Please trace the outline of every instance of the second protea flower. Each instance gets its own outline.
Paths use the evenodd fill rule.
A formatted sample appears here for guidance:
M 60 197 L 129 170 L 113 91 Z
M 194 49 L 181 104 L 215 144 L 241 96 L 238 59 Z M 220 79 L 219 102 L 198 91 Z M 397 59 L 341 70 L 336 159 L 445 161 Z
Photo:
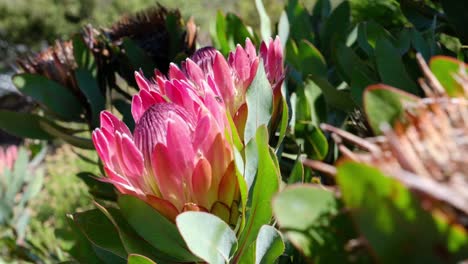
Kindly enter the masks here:
M 226 126 L 227 122 L 225 110 L 210 90 L 201 93 L 198 89 L 189 83 L 177 80 L 160 79 L 159 84 L 147 81 L 137 73 L 137 80 L 142 91 L 133 98 L 132 111 L 136 124 L 135 130 L 132 134 L 125 124 L 109 112 L 102 112 L 101 117 L 101 128 L 93 132 L 93 140 L 99 155 L 103 162 L 108 179 L 121 193 L 135 196 L 145 201 L 173 222 L 178 214 L 185 211 L 205 211 L 215 214 L 231 225 L 235 225 L 238 218 L 238 207 L 239 193 L 233 160 L 233 154 Z

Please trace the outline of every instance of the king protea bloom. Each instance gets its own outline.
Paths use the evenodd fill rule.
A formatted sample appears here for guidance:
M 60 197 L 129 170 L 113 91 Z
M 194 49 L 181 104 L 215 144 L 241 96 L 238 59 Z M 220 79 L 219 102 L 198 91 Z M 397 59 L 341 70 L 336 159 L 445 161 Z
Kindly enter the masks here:
M 136 72 L 136 79 L 141 91 L 133 97 L 132 112 L 136 125 L 133 134 L 125 124 L 109 112 L 105 111 L 101 113 L 101 127 L 93 132 L 93 141 L 99 155 L 103 162 L 108 181 L 114 185 L 121 193 L 135 196 L 145 201 L 173 222 L 178 213 L 192 210 L 210 212 L 232 225 L 236 224 L 238 217 L 239 190 L 233 162 L 233 154 L 225 107 L 222 102 L 202 80 L 199 87 L 183 78 L 166 78 L 161 75 L 157 76 L 155 81 L 149 81 Z

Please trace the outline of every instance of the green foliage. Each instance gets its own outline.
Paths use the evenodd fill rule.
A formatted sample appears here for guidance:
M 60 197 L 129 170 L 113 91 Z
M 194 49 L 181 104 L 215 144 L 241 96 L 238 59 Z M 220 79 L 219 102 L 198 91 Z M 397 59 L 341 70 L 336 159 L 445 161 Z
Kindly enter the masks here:
M 394 263 L 402 261 L 409 263 L 453 263 L 465 259 L 468 255 L 468 236 L 466 231 L 454 226 L 444 218 L 435 216 L 424 209 L 416 196 L 400 183 L 384 175 L 377 169 L 354 163 L 345 163 L 339 167 L 337 176 L 344 203 L 350 209 L 352 218 L 356 224 L 360 234 L 365 237 L 371 250 L 375 253 L 376 260 L 383 263 Z
M 21 243 L 28 247 L 27 241 L 25 244 L 26 234 L 31 215 L 30 208 L 31 201 L 36 198 L 43 186 L 44 178 L 44 173 L 43 168 L 33 168 L 33 163 L 37 166 L 39 162 L 43 159 L 46 151 L 45 147 L 36 156 L 34 161 L 29 163 L 28 149 L 21 147 L 17 153 L 17 157 L 11 157 L 15 159 L 11 169 L 5 166 L 7 161 L 3 160 L 3 171 L 0 176 L 0 246 L 3 248 L 0 251 L 0 260 L 5 256 L 16 254 L 20 254 L 21 251 L 27 251 L 24 247 L 20 247 Z M 1 159 L 7 159 L 4 155 Z
M 228 263 L 237 246 L 237 240 L 234 231 L 224 221 L 212 214 L 200 212 L 186 212 L 178 216 L 176 220 L 177 227 L 191 251 L 202 259 L 208 263 L 219 264 Z

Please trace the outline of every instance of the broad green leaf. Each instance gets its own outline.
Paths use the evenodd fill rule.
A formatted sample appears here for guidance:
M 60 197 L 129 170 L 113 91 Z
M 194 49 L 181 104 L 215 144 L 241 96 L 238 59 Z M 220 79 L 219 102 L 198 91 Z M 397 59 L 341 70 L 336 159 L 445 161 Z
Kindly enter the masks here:
M 306 40 L 301 40 L 298 45 L 298 53 L 300 65 L 296 68 L 304 74 L 304 79 L 307 75 L 312 74 L 310 75 L 326 78 L 327 74 L 327 66 L 325 60 L 319 50 L 311 43 Z
M 424 15 L 421 11 L 421 3 L 413 1 L 399 1 L 400 8 L 405 16 L 417 30 L 424 31 L 422 30 L 427 30 L 430 26 L 433 18 L 439 15 L 440 11 L 434 9 L 429 7 L 428 5 L 424 5 Z
M 255 4 L 259 15 L 260 21 L 260 30 L 262 38 L 262 40 L 266 42 L 272 37 L 271 28 L 271 24 L 270 19 L 266 11 L 262 0 L 255 0 Z
M 251 189 L 255 180 L 255 178 L 257 174 L 259 161 L 259 157 L 257 143 L 255 139 L 251 139 L 246 145 L 244 149 L 245 161 L 244 173 L 243 173 L 245 181 L 247 185 L 247 189 L 249 193 L 251 193 Z
M 81 91 L 85 96 L 90 106 L 91 111 L 90 116 L 91 114 L 91 121 L 94 128 L 99 127 L 99 116 L 101 111 L 105 109 L 105 98 L 102 94 L 100 90 L 98 85 L 97 80 L 90 71 L 81 68 L 77 68 L 75 72 L 75 76 L 79 87 Z
M 372 21 L 367 22 L 363 22 L 358 25 L 358 43 L 361 48 L 366 52 L 369 57 L 374 57 L 374 50 L 376 47 L 378 38 L 383 38 L 388 40 L 392 40 L 392 36 L 387 30 L 377 23 Z
M 266 264 L 275 263 L 275 260 L 284 252 L 285 246 L 282 238 L 280 233 L 274 227 L 267 225 L 263 225 L 260 230 L 256 241 L 255 260 L 255 264 Z
M 383 83 L 396 87 L 413 94 L 419 94 L 420 90 L 413 80 L 409 76 L 398 52 L 393 46 L 390 41 L 384 38 L 378 38 L 376 43 L 375 52 L 377 68 L 380 76 Z
M 287 14 L 285 10 L 283 10 L 280 17 L 278 24 L 278 30 L 277 28 L 279 38 L 280 38 L 283 49 L 287 48 L 286 47 L 286 44 L 288 40 L 290 31 L 290 25 L 289 23 Z
M 304 134 L 299 134 L 296 136 L 301 136 L 304 140 L 304 152 L 309 158 L 319 160 L 323 160 L 326 156 L 328 152 L 328 142 L 325 136 L 321 130 L 317 126 L 309 124 L 303 127 L 306 128 L 301 132 Z
M 216 23 L 214 29 L 211 34 L 214 42 L 215 47 L 223 53 L 223 55 L 227 55 L 228 54 L 230 49 L 227 41 L 225 29 L 226 27 L 226 19 L 223 13 L 219 10 L 217 13 L 216 18 Z
M 266 76 L 265 70 L 262 61 L 260 61 L 258 67 L 257 73 L 247 91 L 246 96 L 246 102 L 248 109 L 247 121 L 246 122 L 244 134 L 244 143 L 248 143 L 251 138 L 255 137 L 256 132 L 259 127 L 263 125 L 268 125 L 271 118 L 272 111 L 273 97 L 273 93 L 269 82 Z
M 131 110 L 131 106 L 129 102 L 125 100 L 121 99 L 116 99 L 112 101 L 113 106 L 122 114 L 123 118 L 123 122 L 127 125 L 131 132 L 133 130 L 135 126 L 135 122 L 132 115 Z
M 338 72 L 343 79 L 345 81 L 349 84 L 352 83 L 355 72 L 359 72 L 373 79 L 377 79 L 372 72 L 369 67 L 365 62 L 361 60 L 351 48 L 342 43 L 336 45 L 335 54 L 334 52 Z
M 49 139 L 55 138 L 44 129 L 41 124 L 49 121 L 40 116 L 28 113 L 8 111 L 9 110 L 0 110 L 0 128 L 11 134 L 16 136 L 21 137 L 36 139 L 51 140 Z
M 289 108 L 285 97 L 282 97 L 281 104 L 282 102 L 282 113 L 281 120 L 279 128 L 279 134 L 278 141 L 276 147 L 277 151 L 279 149 L 286 135 L 287 130 L 289 121 Z
M 317 0 L 312 10 L 312 13 L 314 17 L 314 19 L 321 20 L 326 20 L 330 14 L 332 10 L 332 6 L 331 5 L 330 0 Z
M 58 83 L 38 74 L 22 73 L 14 76 L 12 80 L 15 85 L 22 93 L 31 97 L 37 101 L 48 110 L 52 112 L 57 116 L 67 121 L 76 120 L 80 120 L 80 116 L 83 111 L 82 107 L 77 97 L 68 88 L 63 86 Z
M 229 226 L 229 225 L 215 215 L 203 212 L 186 212 L 179 215 L 176 219 L 177 226 L 189 249 L 196 255 L 208 263 L 213 264 L 222 264 L 229 263 L 233 253 L 237 247 L 237 241 L 235 233 Z
M 427 60 L 432 56 L 430 45 L 428 40 L 424 39 L 421 33 L 414 29 L 413 29 L 409 32 L 411 32 L 411 43 L 414 48 L 417 52 L 421 53 L 423 57 Z
M 271 201 L 272 195 L 278 191 L 280 177 L 279 168 L 276 168 L 275 155 L 270 155 L 270 148 L 268 144 L 268 132 L 266 126 L 262 124 L 257 131 L 255 138 L 255 142 L 258 154 L 258 167 L 254 182 L 249 195 L 251 198 L 250 208 L 247 208 L 246 224 L 240 235 L 239 242 L 239 249 L 237 255 L 237 257 L 241 256 L 246 249 L 254 242 L 262 225 L 267 224 L 270 222 L 272 216 Z
M 67 252 L 72 256 L 74 260 L 80 263 L 99 264 L 105 263 L 97 256 L 90 241 L 88 239 L 78 226 L 74 223 L 72 215 L 67 215 L 67 221 L 68 225 L 72 232 L 74 240 L 74 244 Z
M 110 220 L 117 231 L 125 249 L 128 254 L 136 254 L 143 255 L 155 261 L 159 264 L 168 264 L 173 262 L 169 261 L 170 257 L 153 247 L 146 241 L 136 233 L 129 224 L 124 218 L 121 212 L 117 209 L 110 207 L 111 208 L 106 208 L 96 202 L 94 203 L 96 207 Z
M 341 209 L 339 202 L 335 197 L 334 193 L 316 185 L 307 184 L 297 185 L 288 186 L 281 192 L 277 194 L 273 200 L 273 209 L 280 228 L 292 243 L 296 247 L 307 257 L 314 263 L 348 263 L 349 252 L 346 251 L 345 246 L 349 240 L 355 237 L 355 233 L 351 222 L 347 215 L 340 213 Z M 356 263 L 367 263 L 365 256 L 355 255 Z
M 459 37 L 463 44 L 468 44 L 468 29 L 466 25 L 466 21 L 465 17 L 468 12 L 468 5 L 466 5 L 466 2 L 457 0 L 441 0 L 440 2 L 444 11 L 449 22 L 455 30 L 457 37 Z
M 468 237 L 466 231 L 450 224 L 443 217 L 435 217 L 428 211 L 423 209 L 420 199 L 399 182 L 385 175 L 377 169 L 366 165 L 352 162 L 345 162 L 338 167 L 337 180 L 346 206 L 349 210 L 360 234 L 364 237 L 379 263 L 456 263 L 468 257 Z
M 290 36 L 291 40 L 298 41 L 303 39 L 311 41 L 313 40 L 313 26 L 311 22 L 311 18 L 306 8 L 297 0 L 292 0 L 287 2 L 286 8 L 285 8 L 290 26 Z
M 430 68 L 433 73 L 439 81 L 449 96 L 453 97 L 462 96 L 464 95 L 464 89 L 461 84 L 456 81 L 455 76 L 459 73 L 461 69 L 467 72 L 465 64 L 450 57 L 440 56 L 435 56 L 430 61 Z
M 374 79 L 370 77 L 364 72 L 363 72 L 356 68 L 351 69 L 352 74 L 351 81 L 350 87 L 351 85 L 351 96 L 354 101 L 358 106 L 362 107 L 363 105 L 363 94 L 365 90 L 365 88 L 369 86 L 378 82 Z
M 156 264 L 156 262 L 154 262 L 150 259 L 144 256 L 135 254 L 130 254 L 127 261 L 127 264 Z
M 175 225 L 146 203 L 132 196 L 124 195 L 119 197 L 118 201 L 122 214 L 127 221 L 137 233 L 155 248 L 164 253 L 172 257 L 173 261 L 188 262 L 198 261 L 198 258 L 192 255 L 186 247 L 185 243 Z
M 150 56 L 132 40 L 128 38 L 124 38 L 122 44 L 128 59 L 129 59 L 132 66 L 134 70 L 142 70 L 146 76 L 152 76 L 155 66 Z
M 117 195 L 114 187 L 111 183 L 101 181 L 98 176 L 91 174 L 93 173 L 87 172 L 79 172 L 76 176 L 80 178 L 86 184 L 88 188 L 88 192 L 93 195 L 93 197 L 100 199 L 114 201 L 118 200 L 117 199 Z
M 368 121 L 374 132 L 378 134 L 381 132 L 380 126 L 385 123 L 391 125 L 403 115 L 404 111 L 403 103 L 409 103 L 414 102 L 419 99 L 413 95 L 385 85 L 374 85 L 367 88 L 364 93 L 364 106 Z
M 320 33 L 321 41 L 321 49 L 325 55 L 329 54 L 330 49 L 332 48 L 335 43 L 346 40 L 347 32 L 349 31 L 350 27 L 351 20 L 350 5 L 348 1 L 342 1 L 333 11 L 326 21 Z
M 293 167 L 287 181 L 288 184 L 299 183 L 303 183 L 304 181 L 304 168 L 300 155 L 298 154 Z
M 352 111 L 356 106 L 351 97 L 349 91 L 339 90 L 335 87 L 330 84 L 325 78 L 315 78 L 315 77 L 311 80 L 321 89 L 327 103 L 327 105 L 332 106 L 336 108 L 345 112 L 346 113 Z
M 287 229 L 307 230 L 310 224 L 315 222 L 323 214 L 327 212 L 336 213 L 336 207 L 337 201 L 333 193 L 322 188 L 316 185 L 305 184 L 303 185 L 295 185 L 288 187 L 275 196 L 273 203 L 273 208 L 276 217 L 281 228 L 286 230 Z
M 77 34 L 72 37 L 74 59 L 78 66 L 78 68 L 81 68 L 95 71 L 95 68 L 94 57 L 92 53 L 87 47 L 84 42 L 82 34 Z
M 73 214 L 72 218 L 77 226 L 78 226 L 88 239 L 94 246 L 99 248 L 123 259 L 126 259 L 127 253 L 120 240 L 118 233 L 112 224 L 103 213 L 96 209 L 81 213 L 77 213 Z

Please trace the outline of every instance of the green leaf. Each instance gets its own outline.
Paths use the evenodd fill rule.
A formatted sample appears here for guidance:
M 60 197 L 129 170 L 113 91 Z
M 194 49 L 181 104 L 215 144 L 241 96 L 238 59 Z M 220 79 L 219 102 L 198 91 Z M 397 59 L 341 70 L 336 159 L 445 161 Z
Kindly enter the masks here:
M 465 92 L 463 86 L 456 81 L 455 77 L 462 69 L 467 73 L 466 66 L 463 62 L 457 60 L 450 57 L 440 56 L 435 56 L 430 61 L 430 68 L 435 76 L 439 81 L 449 96 L 454 97 L 463 97 Z
M 302 132 L 302 133 L 296 135 L 303 137 L 304 141 L 304 152 L 309 158 L 319 160 L 323 160 L 326 156 L 328 152 L 328 142 L 325 136 L 321 130 L 317 126 L 308 124 Z
M 248 89 L 246 95 L 246 103 L 248 108 L 248 112 L 247 117 L 244 134 L 244 142 L 247 143 L 254 137 L 258 128 L 263 125 L 268 125 L 271 118 L 272 111 L 273 97 L 273 93 L 269 82 L 266 76 L 265 70 L 262 61 L 260 61 L 258 67 L 256 75 Z
M 266 11 L 262 0 L 255 0 L 255 4 L 259 15 L 260 21 L 260 30 L 263 41 L 267 41 L 272 37 L 271 28 L 271 24 L 270 19 Z
M 376 44 L 375 52 L 377 68 L 380 76 L 383 82 L 384 83 L 392 86 L 399 87 L 405 91 L 409 92 L 413 94 L 419 94 L 420 90 L 414 82 L 409 76 L 398 52 L 393 46 L 390 41 L 384 38 L 378 38 Z
M 327 74 L 327 67 L 326 62 L 319 50 L 311 43 L 306 40 L 300 40 L 298 47 L 298 55 L 300 59 L 300 66 L 297 68 L 302 71 L 305 78 L 309 74 L 316 76 L 326 78 Z
M 305 185 L 296 185 L 288 187 L 278 194 L 275 197 L 273 201 L 273 210 L 282 229 L 290 229 L 305 230 L 323 214 L 330 211 L 334 212 L 337 202 L 333 192 L 323 189 L 318 186 L 309 184 L 309 185 L 303 184 Z
M 185 243 L 175 225 L 154 209 L 143 201 L 132 196 L 124 195 L 119 197 L 118 202 L 122 213 L 124 217 L 137 233 L 155 248 L 164 253 L 172 257 L 173 261 L 188 262 L 198 261 L 198 258 L 192 255 L 186 247 Z
M 135 126 L 135 122 L 132 115 L 131 110 L 131 106 L 129 102 L 125 100 L 121 99 L 116 99 L 112 101 L 113 106 L 121 113 L 123 117 L 123 121 L 132 132 Z
M 237 240 L 234 231 L 230 228 L 228 224 L 216 216 L 208 213 L 200 212 L 186 212 L 179 215 L 176 219 L 176 223 L 179 230 L 190 250 L 196 255 L 208 263 L 219 264 L 229 263 L 233 253 L 237 246 Z
M 128 38 L 124 38 L 122 44 L 125 50 L 125 52 L 134 70 L 138 70 L 140 69 L 144 72 L 145 76 L 152 76 L 155 66 L 150 56 L 132 40 Z
M 64 87 L 58 83 L 40 75 L 25 73 L 14 75 L 12 80 L 15 85 L 22 93 L 31 97 L 59 117 L 66 121 L 79 120 L 80 116 L 83 111 L 82 107 L 78 99 L 67 87 Z
M 325 55 L 329 54 L 330 48 L 332 48 L 335 43 L 346 40 L 347 33 L 350 27 L 351 22 L 351 18 L 350 5 L 348 1 L 342 1 L 333 11 L 329 17 L 326 21 L 320 33 L 321 41 L 321 49 Z
M 216 18 L 216 23 L 214 29 L 211 34 L 215 47 L 223 53 L 223 55 L 227 55 L 228 54 L 230 49 L 228 44 L 227 41 L 225 29 L 226 27 L 226 19 L 221 10 L 220 12 L 220 9 L 217 13 Z
M 299 153 L 294 163 L 294 165 L 288 178 L 287 184 L 299 183 L 303 183 L 304 181 L 304 167 L 302 163 L 301 157 L 299 154 L 301 153 Z
M 377 169 L 366 165 L 352 162 L 345 162 L 338 167 L 337 180 L 345 203 L 360 233 L 364 237 L 379 263 L 455 263 L 468 257 L 468 237 L 466 231 L 450 224 L 448 219 L 435 217 L 422 207 L 421 201 L 398 181 L 386 176 Z
M 289 26 L 290 32 L 290 36 L 291 40 L 298 41 L 304 39 L 311 41 L 313 40 L 313 26 L 311 22 L 311 18 L 309 14 L 307 9 L 297 0 L 288 1 L 285 9 L 289 21 L 290 27 Z
M 91 52 L 85 44 L 83 39 L 83 35 L 81 34 L 77 34 L 72 37 L 73 46 L 73 53 L 76 64 L 77 62 L 78 68 L 86 69 L 94 71 L 96 70 L 94 58 L 93 54 Z
M 255 138 L 255 144 L 257 148 L 258 158 L 258 169 L 249 195 L 251 198 L 250 208 L 247 209 L 246 224 L 240 235 L 239 242 L 239 250 L 236 257 L 241 257 L 243 253 L 256 238 L 261 226 L 270 222 L 272 216 L 271 201 L 273 194 L 277 192 L 279 187 L 280 174 L 275 161 L 276 155 L 270 155 L 270 148 L 268 144 L 268 132 L 266 126 L 262 125 L 257 131 Z
M 465 17 L 468 12 L 468 7 L 464 1 L 452 0 L 441 0 L 440 2 L 444 11 L 449 22 L 455 30 L 456 34 L 461 40 L 464 45 L 468 44 L 468 29 L 466 25 L 466 21 Z
M 99 180 L 99 177 L 89 172 L 79 172 L 76 176 L 83 180 L 83 181 L 88 187 L 88 192 L 94 196 L 96 198 L 102 199 L 105 200 L 116 201 L 117 199 L 117 195 L 114 186 L 110 183 Z
M 315 84 L 321 89 L 327 103 L 327 105 L 332 106 L 347 113 L 353 110 L 356 106 L 354 102 L 351 98 L 349 91 L 339 90 L 333 86 L 324 78 L 313 77 L 312 79 Z
M 280 38 L 283 49 L 286 47 L 286 43 L 288 40 L 289 35 L 290 31 L 290 25 L 289 23 L 287 14 L 285 10 L 283 10 L 280 17 L 278 24 L 278 30 L 277 28 L 279 38 Z
M 61 139 L 70 144 L 76 147 L 84 149 L 90 149 L 94 150 L 95 148 L 93 143 L 91 139 L 87 138 L 79 137 L 72 135 L 70 133 L 67 129 L 48 122 L 42 121 L 40 121 L 40 124 L 43 129 L 50 134 Z
M 127 255 L 126 251 L 121 242 L 118 234 L 116 230 L 112 224 L 107 218 L 104 214 L 97 209 L 93 209 L 85 212 L 73 214 L 72 218 L 77 226 L 78 226 L 88 239 L 94 246 L 99 248 L 123 259 L 126 259 Z
M 368 121 L 373 130 L 377 134 L 381 132 L 380 126 L 385 123 L 391 125 L 403 115 L 404 109 L 403 103 L 410 103 L 420 99 L 411 94 L 406 93 L 395 88 L 379 84 L 381 85 L 374 85 L 367 88 L 364 93 L 364 106 Z
M 156 262 L 154 262 L 150 259 L 144 256 L 135 254 L 130 254 L 127 261 L 127 264 L 156 264 Z
M 0 128 L 11 134 L 16 136 L 21 137 L 36 139 L 49 140 L 55 138 L 44 129 L 41 124 L 48 122 L 46 119 L 40 116 L 32 114 L 20 112 L 16 112 L 5 110 L 0 110 Z M 21 120 L 21 122 L 17 121 Z
M 275 260 L 284 252 L 285 246 L 282 238 L 280 233 L 273 227 L 268 225 L 263 225 L 260 230 L 256 242 L 255 264 L 266 264 L 275 263 Z
M 278 141 L 276 147 L 277 151 L 279 149 L 286 135 L 287 129 L 289 125 L 289 108 L 287 103 L 286 98 L 282 97 L 281 101 L 282 105 L 282 113 L 280 125 L 279 130 L 279 134 Z
M 374 50 L 376 47 L 378 38 L 383 38 L 388 40 L 392 40 L 392 35 L 384 28 L 380 25 L 372 21 L 367 22 L 363 22 L 358 25 L 358 43 L 361 49 L 363 49 L 369 57 L 374 57 Z
M 77 68 L 75 72 L 75 76 L 81 91 L 85 96 L 90 106 L 91 110 L 91 121 L 94 128 L 99 127 L 99 116 L 101 111 L 105 109 L 105 98 L 102 94 L 100 90 L 98 85 L 97 80 L 90 71 L 81 68 Z
M 359 72 L 373 79 L 377 79 L 366 63 L 359 58 L 353 50 L 349 47 L 342 43 L 338 43 L 336 47 L 334 55 L 335 59 L 337 63 L 337 70 L 340 75 L 348 84 L 352 82 L 355 72 Z
M 135 232 L 129 224 L 124 218 L 120 211 L 114 208 L 105 208 L 101 205 L 95 202 L 95 204 L 100 211 L 110 220 L 116 229 L 118 233 L 123 245 L 125 249 L 128 254 L 136 254 L 143 255 L 150 258 L 155 261 L 159 264 L 168 264 L 173 262 L 169 260 L 171 257 L 161 252 L 153 247 L 146 241 Z
M 338 200 L 335 197 L 334 193 L 316 185 L 306 184 L 287 186 L 282 192 L 276 195 L 273 200 L 273 209 L 277 220 L 280 227 L 283 232 L 293 244 L 297 248 L 314 263 L 349 263 L 349 252 L 346 251 L 345 246 L 349 240 L 356 236 L 352 223 L 346 215 L 340 212 L 342 210 Z M 365 256 L 353 255 L 357 263 L 367 263 Z

